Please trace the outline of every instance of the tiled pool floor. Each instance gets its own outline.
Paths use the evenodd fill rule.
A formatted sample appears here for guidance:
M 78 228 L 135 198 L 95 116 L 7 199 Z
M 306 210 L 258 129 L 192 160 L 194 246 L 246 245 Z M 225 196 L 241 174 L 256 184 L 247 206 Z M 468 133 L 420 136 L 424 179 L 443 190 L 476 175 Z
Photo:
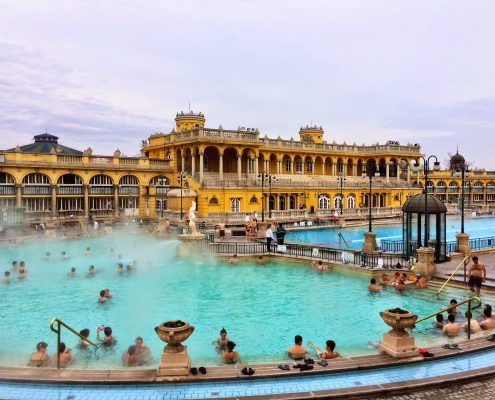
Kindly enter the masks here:
M 148 400 L 210 398 L 236 397 L 303 392 L 315 392 L 319 391 L 377 385 L 435 377 L 463 372 L 467 372 L 495 365 L 495 348 L 478 352 L 465 354 L 429 362 L 409 364 L 391 367 L 316 375 L 302 375 L 298 377 L 284 378 L 272 378 L 220 381 L 213 381 L 181 383 L 112 385 L 43 384 L 0 382 L 0 398 L 4 399 L 31 400 L 35 399 L 52 400 L 89 400 L 98 399 L 111 400 L 115 399 L 124 400 Z

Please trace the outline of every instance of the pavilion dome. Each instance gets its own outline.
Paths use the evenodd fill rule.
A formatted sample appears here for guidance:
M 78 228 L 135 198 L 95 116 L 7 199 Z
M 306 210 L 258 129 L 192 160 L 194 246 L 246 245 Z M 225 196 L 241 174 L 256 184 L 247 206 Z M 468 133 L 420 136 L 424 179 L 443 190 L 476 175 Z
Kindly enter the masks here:
M 450 162 L 450 169 L 453 170 L 462 169 L 465 165 L 465 158 L 461 155 L 460 155 L 457 150 L 456 154 L 451 157 Z
M 425 193 L 413 196 L 406 201 L 402 207 L 402 211 L 406 213 L 412 213 L 425 214 Z M 440 199 L 435 196 L 427 194 L 426 205 L 426 214 L 437 214 L 446 213 L 447 209 L 444 203 Z

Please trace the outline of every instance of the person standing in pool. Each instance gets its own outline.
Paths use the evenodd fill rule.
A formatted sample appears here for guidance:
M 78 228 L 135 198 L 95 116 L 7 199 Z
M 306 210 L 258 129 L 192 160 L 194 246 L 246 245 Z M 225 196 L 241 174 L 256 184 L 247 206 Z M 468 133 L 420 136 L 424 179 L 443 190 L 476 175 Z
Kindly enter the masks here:
M 67 274 L 67 276 L 71 277 L 75 277 L 76 275 L 76 269 L 75 267 L 71 267 L 70 271 Z
M 229 364 L 233 364 L 239 361 L 240 361 L 238 352 L 234 351 L 234 349 L 236 345 L 233 341 L 228 341 L 226 345 L 226 350 L 221 353 L 221 359 L 223 363 Z
M 477 256 L 472 257 L 472 262 L 473 262 L 469 268 L 468 275 L 468 279 L 469 279 L 468 283 L 470 290 L 478 295 L 480 294 L 480 290 L 482 285 L 482 283 L 486 281 L 486 268 L 484 264 L 479 262 L 479 260 Z
M 375 277 L 370 280 L 370 284 L 368 286 L 368 290 L 371 292 L 379 292 L 383 289 L 378 285 L 377 285 Z
M 449 314 L 448 317 L 448 323 L 443 327 L 442 332 L 449 337 L 453 337 L 457 336 L 460 332 L 460 325 L 455 322 L 455 314 Z
M 24 269 L 20 269 L 17 276 L 18 279 L 25 279 L 27 274 L 27 271 Z
M 19 266 L 17 261 L 13 261 L 12 264 L 11 270 L 15 272 L 19 269 Z
M 56 366 L 58 358 L 59 356 L 60 358 L 60 366 L 63 368 L 67 367 L 73 360 L 72 355 L 71 356 L 72 349 L 70 348 L 66 348 L 66 347 L 65 343 L 61 342 L 59 345 L 58 350 L 59 351 L 54 354 L 53 359 L 53 360 Z
M 296 335 L 294 339 L 295 344 L 293 346 L 289 347 L 287 351 L 290 357 L 297 360 L 298 359 L 303 359 L 307 353 L 306 347 L 302 346 L 303 340 L 302 336 L 298 335 Z
M 77 348 L 82 349 L 87 349 L 90 345 L 89 341 L 85 340 L 86 339 L 88 339 L 90 332 L 90 330 L 86 328 L 86 329 L 81 330 L 79 333 L 85 339 L 80 338 L 79 342 L 78 343 Z
M 225 351 L 227 347 L 227 343 L 232 340 L 227 338 L 227 332 L 225 328 L 223 327 L 220 331 L 220 337 L 215 341 L 213 343 L 218 351 Z
M 138 363 L 139 365 L 143 365 L 148 364 L 151 360 L 151 351 L 149 347 L 145 345 L 143 345 L 143 338 L 138 336 L 135 340 L 136 356 L 137 354 Z
M 103 328 L 104 337 L 102 338 L 100 337 L 100 333 L 102 330 L 100 327 L 97 330 L 97 340 L 101 342 L 102 342 L 103 345 L 108 346 L 112 346 L 116 343 L 116 339 L 112 334 L 112 328 L 107 326 Z
M 2 283 L 7 284 L 9 284 L 11 281 L 10 277 L 11 273 L 10 271 L 6 271 L 5 270 L 4 275 L 2 279 Z
M 336 358 L 340 356 L 340 353 L 334 351 L 336 345 L 335 341 L 331 340 L 327 340 L 326 343 L 326 351 L 324 351 L 320 348 L 315 345 L 310 341 L 309 340 L 308 345 L 312 347 L 317 354 L 321 359 L 332 359 Z

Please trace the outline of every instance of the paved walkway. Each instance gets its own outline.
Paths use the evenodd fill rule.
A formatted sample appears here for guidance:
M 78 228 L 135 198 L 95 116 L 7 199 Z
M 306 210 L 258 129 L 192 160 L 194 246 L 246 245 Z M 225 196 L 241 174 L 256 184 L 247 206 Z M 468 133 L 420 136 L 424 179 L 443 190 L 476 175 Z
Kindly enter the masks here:
M 487 271 L 487 284 L 491 286 L 495 286 L 495 253 L 490 253 L 486 254 L 478 255 L 480 262 L 485 264 Z M 440 264 L 437 264 L 437 277 L 444 279 L 452 273 L 462 260 L 462 258 L 455 258 L 454 260 Z M 463 267 L 462 266 L 456 274 L 454 279 L 457 281 L 463 281 L 463 277 L 464 273 Z M 467 270 L 468 270 L 470 264 L 467 264 Z M 468 261 L 471 263 L 471 260 Z
M 455 385 L 448 388 L 444 388 L 416 391 L 411 393 L 381 397 L 374 397 L 375 400 L 420 400 L 425 399 L 432 400 L 436 400 L 453 399 L 451 400 L 462 399 L 491 400 L 495 397 L 495 380 L 490 378 L 461 385 Z

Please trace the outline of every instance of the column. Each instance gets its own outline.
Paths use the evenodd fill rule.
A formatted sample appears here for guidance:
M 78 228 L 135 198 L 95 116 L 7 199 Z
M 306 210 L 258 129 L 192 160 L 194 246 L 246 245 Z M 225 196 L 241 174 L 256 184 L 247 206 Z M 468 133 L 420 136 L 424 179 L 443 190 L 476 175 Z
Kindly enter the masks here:
M 264 172 L 267 173 L 269 172 L 269 160 L 265 160 Z
M 185 157 L 186 156 L 182 155 L 181 160 L 181 172 L 184 172 L 185 170 Z
M 282 160 L 277 160 L 277 174 L 281 174 L 282 172 Z
M 52 185 L 51 188 L 51 215 L 52 217 L 56 217 L 57 213 L 56 190 L 57 186 L 56 185 Z
M 88 218 L 89 216 L 89 189 L 88 185 L 84 185 L 83 187 L 84 199 L 84 217 Z
M 406 166 L 407 184 L 408 183 L 409 185 L 410 181 L 410 168 L 408 163 Z
M 336 170 L 337 172 L 337 165 L 338 164 L 334 163 L 332 165 L 332 175 L 335 176 L 337 175 Z
M 354 163 L 352 167 L 352 176 L 357 176 L 357 164 Z
M 290 161 L 291 171 L 291 175 L 295 174 L 294 173 L 294 161 L 292 160 Z
M 223 178 L 223 153 L 219 154 L 219 178 L 222 182 Z M 201 155 L 200 156 L 201 158 Z
M 322 163 L 322 175 L 325 175 L 325 172 L 326 164 L 324 160 Z
M 21 184 L 16 184 L 16 207 L 22 207 L 22 188 Z
M 200 175 L 199 179 L 200 185 L 203 181 L 203 174 L 204 166 L 203 157 L 204 155 L 201 151 L 200 156 L 199 163 L 200 163 L 199 167 L 199 171 Z M 222 166 L 222 170 L 223 172 L 223 168 Z M 222 178 L 223 180 L 223 175 Z
M 390 172 L 390 167 L 389 162 L 386 162 L 386 182 L 389 182 Z
M 119 202 L 118 189 L 118 185 L 114 185 L 114 216 L 117 217 L 119 216 Z
M 259 156 L 256 156 L 254 160 L 254 169 L 255 179 L 258 179 L 258 175 L 259 173 L 258 168 Z
M 241 161 L 242 156 L 238 155 L 237 158 L 237 175 L 238 181 L 241 181 L 242 176 L 241 171 L 242 168 Z
M 396 167 L 396 176 L 397 182 L 400 182 L 400 166 L 397 162 Z
M 195 170 L 195 154 L 192 154 L 191 157 L 191 174 L 194 178 Z

